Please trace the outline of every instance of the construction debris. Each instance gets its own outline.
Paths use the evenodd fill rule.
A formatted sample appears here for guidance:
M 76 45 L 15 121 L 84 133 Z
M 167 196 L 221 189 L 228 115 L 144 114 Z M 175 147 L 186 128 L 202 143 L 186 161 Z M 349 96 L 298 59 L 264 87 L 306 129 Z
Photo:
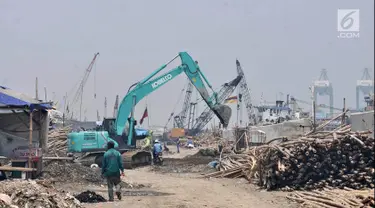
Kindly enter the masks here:
M 68 181 L 78 183 L 102 183 L 103 179 L 101 175 L 100 169 L 92 169 L 89 167 L 84 166 L 78 163 L 69 162 L 63 161 L 51 161 L 48 163 L 46 163 L 43 169 L 43 178 L 52 180 L 58 182 L 64 182 Z
M 217 151 L 219 150 L 212 148 L 205 148 L 203 149 L 199 149 L 199 151 L 195 154 L 197 155 L 206 156 L 210 156 L 214 157 L 220 154 L 221 153 Z
M 5 208 L 11 207 L 12 203 L 12 199 L 8 195 L 0 193 L 0 207 L 7 207 Z
M 251 148 L 243 154 L 234 154 L 223 157 L 220 161 L 220 171 L 206 175 L 205 177 L 229 177 L 233 178 L 245 176 L 249 181 L 254 179 L 258 179 L 259 184 L 269 190 L 280 188 L 284 190 L 309 190 L 329 186 L 342 188 L 347 187 L 354 189 L 370 188 L 374 188 L 374 181 L 373 177 L 374 171 L 373 165 L 374 161 L 374 154 L 373 150 L 374 142 L 374 138 L 368 137 L 366 132 L 358 133 L 347 131 L 337 131 L 326 133 L 324 138 L 310 138 L 304 137 L 294 140 L 274 141 L 268 144 Z
M 362 191 L 346 189 L 345 190 L 329 188 L 327 187 L 322 190 L 318 191 L 310 191 L 294 192 L 288 195 L 287 198 L 300 203 L 304 206 L 314 208 L 344 208 L 359 207 L 363 208 L 368 207 L 375 207 L 374 196 L 374 190 L 369 190 L 371 191 L 366 190 Z
M 66 156 L 67 150 L 67 136 L 71 129 L 70 127 L 66 127 L 62 128 L 56 129 L 49 131 L 48 136 L 48 155 L 59 157 L 60 156 Z
M 95 203 L 106 202 L 107 200 L 103 197 L 100 195 L 99 195 L 92 191 L 85 191 L 75 196 L 75 198 L 79 200 L 80 202 L 85 203 Z
M 2 181 L 0 184 L 0 192 L 10 196 L 12 205 L 16 205 L 16 207 L 20 207 L 37 208 L 41 207 L 46 208 L 78 208 L 82 207 L 77 199 L 73 196 L 68 193 L 61 193 L 52 188 L 47 188 L 37 182 L 39 181 L 23 180 L 9 180 L 7 181 Z M 7 203 L 8 207 L 11 207 L 8 199 Z M 4 204 L 4 200 L 0 200 L 0 206 L 2 202 Z

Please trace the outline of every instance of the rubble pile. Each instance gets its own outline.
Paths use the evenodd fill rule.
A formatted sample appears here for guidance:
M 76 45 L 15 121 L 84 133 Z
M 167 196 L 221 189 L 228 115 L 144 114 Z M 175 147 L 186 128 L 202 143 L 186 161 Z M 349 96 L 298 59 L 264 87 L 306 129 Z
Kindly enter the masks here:
M 100 169 L 93 169 L 89 167 L 84 166 L 78 163 L 69 162 L 63 161 L 52 161 L 44 165 L 43 170 L 43 178 L 50 179 L 57 182 L 65 182 L 88 183 L 102 183 L 103 179 L 101 175 Z
M 65 156 L 67 152 L 67 134 L 70 132 L 71 128 L 69 127 L 66 127 L 62 128 L 56 129 L 49 131 L 48 136 L 48 155 L 61 156 Z
M 212 148 L 206 148 L 202 149 L 198 149 L 200 150 L 194 155 L 199 156 L 210 156 L 214 157 L 220 154 L 221 153 L 217 151 L 219 150 Z
M 61 193 L 52 188 L 47 188 L 40 184 L 36 181 L 26 180 L 9 180 L 7 181 L 2 181 L 0 184 L 0 192 L 10 196 L 11 200 L 11 205 L 9 202 L 5 202 L 8 207 L 22 207 L 37 208 L 41 207 L 46 208 L 78 208 L 82 207 L 77 199 L 73 196 L 68 193 Z M 4 200 L 2 203 L 4 204 Z
M 306 206 L 314 208 L 322 208 L 320 207 L 329 208 L 335 208 L 339 207 L 343 208 L 358 207 L 366 208 L 375 207 L 374 196 L 374 190 L 367 190 L 361 191 L 346 189 L 345 190 L 324 188 L 323 190 L 319 191 L 308 191 L 310 192 L 302 191 L 298 191 L 290 193 L 287 198 L 291 200 L 302 204 L 302 206 Z
M 92 191 L 85 191 L 75 196 L 75 198 L 79 200 L 80 202 L 85 203 L 95 203 L 106 202 L 106 199 L 100 195 L 99 195 Z
M 344 132 L 338 131 L 332 132 L 321 138 L 312 138 L 302 137 L 298 139 L 279 141 L 256 147 L 252 147 L 244 154 L 229 155 L 220 159 L 220 171 L 205 176 L 208 177 L 239 177 L 244 176 L 249 180 L 258 179 L 259 184 L 269 190 L 275 189 L 290 190 L 300 189 L 307 190 L 315 189 L 329 186 L 342 188 L 347 187 L 354 189 L 370 188 L 374 188 L 374 153 L 373 149 L 374 145 L 374 138 L 369 137 L 367 132 L 350 132 L 350 130 Z
M 220 137 L 216 137 L 211 133 L 204 133 L 200 135 L 199 135 L 196 140 L 194 142 L 199 144 L 199 146 L 212 147 L 217 147 L 217 146 L 222 140 L 222 138 Z

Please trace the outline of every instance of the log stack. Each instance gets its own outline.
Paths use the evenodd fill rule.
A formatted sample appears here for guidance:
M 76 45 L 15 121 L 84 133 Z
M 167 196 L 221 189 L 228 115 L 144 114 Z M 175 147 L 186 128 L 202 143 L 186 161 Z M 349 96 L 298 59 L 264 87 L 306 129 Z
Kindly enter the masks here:
M 48 155 L 53 155 L 58 157 L 61 156 L 65 156 L 67 152 L 67 136 L 71 129 L 70 127 L 65 127 L 63 128 L 51 130 L 48 134 Z
M 244 176 L 249 180 L 258 179 L 259 185 L 270 190 L 276 189 L 289 190 L 308 190 L 326 187 L 327 186 L 343 188 L 348 187 L 353 189 L 374 188 L 374 153 L 373 149 L 374 145 L 374 138 L 369 137 L 364 132 L 360 133 L 350 132 L 332 132 L 322 138 L 303 137 L 298 139 L 293 140 L 275 141 L 265 145 L 250 148 L 245 154 L 237 155 L 231 155 L 224 157 L 220 160 L 220 171 L 204 176 L 207 177 L 239 177 Z
M 288 199 L 301 203 L 301 205 L 305 207 L 322 208 L 349 208 L 354 207 L 369 208 L 375 206 L 374 197 L 374 190 L 365 190 L 359 191 L 347 189 L 343 190 L 339 189 L 334 189 L 331 187 L 327 187 L 322 190 L 316 191 L 298 191 L 291 193 L 287 196 Z
M 366 136 L 356 135 L 344 135 L 343 137 L 332 139 L 315 139 L 311 141 L 279 144 L 280 148 L 275 148 L 276 150 L 270 152 L 262 161 L 262 173 L 261 171 L 263 185 L 269 189 L 282 188 L 284 187 L 294 189 L 312 189 L 321 188 L 328 185 L 342 188 L 347 187 L 355 189 L 370 188 L 374 188 L 374 181 L 373 177 L 374 171 L 373 167 L 374 161 L 374 154 L 373 149 L 374 143 L 374 139 Z

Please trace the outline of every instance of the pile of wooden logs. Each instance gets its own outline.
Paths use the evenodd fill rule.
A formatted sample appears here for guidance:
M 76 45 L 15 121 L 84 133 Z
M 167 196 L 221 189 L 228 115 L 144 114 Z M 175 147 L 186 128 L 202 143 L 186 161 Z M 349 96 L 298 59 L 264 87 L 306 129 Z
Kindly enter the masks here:
M 335 189 L 328 187 L 322 190 L 316 191 L 299 191 L 290 193 L 287 197 L 289 199 L 297 202 L 303 204 L 301 205 L 305 207 L 324 208 L 340 208 L 361 207 L 366 208 L 366 207 L 370 208 L 375 206 L 374 197 L 374 190 L 365 190 L 359 191 L 355 190 L 351 190 L 347 188 L 345 190 L 341 189 Z
M 53 155 L 58 157 L 61 156 L 65 156 L 67 151 L 67 134 L 70 132 L 71 128 L 69 127 L 63 127 L 65 128 L 55 129 L 50 131 L 48 135 L 48 153 L 49 155 Z
M 206 175 L 206 177 L 239 177 L 244 176 L 249 180 L 258 179 L 259 184 L 269 190 L 276 189 L 295 190 L 293 189 L 309 190 L 329 186 L 342 188 L 347 187 L 354 189 L 369 188 L 374 188 L 374 153 L 373 149 L 374 145 L 374 138 L 369 137 L 365 132 L 350 132 L 348 131 L 336 131 L 328 134 L 321 138 L 313 138 L 317 135 L 292 140 L 274 141 L 262 146 L 252 147 L 243 154 L 229 155 L 220 159 L 220 171 Z

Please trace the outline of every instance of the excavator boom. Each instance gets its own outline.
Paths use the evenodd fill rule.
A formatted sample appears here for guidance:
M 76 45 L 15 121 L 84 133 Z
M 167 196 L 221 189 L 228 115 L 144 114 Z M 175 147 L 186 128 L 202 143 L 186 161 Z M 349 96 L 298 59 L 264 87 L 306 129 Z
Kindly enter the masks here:
M 193 60 L 189 54 L 185 52 L 180 52 L 178 56 L 177 56 L 169 62 L 153 72 L 152 74 L 134 85 L 134 88 L 129 91 L 120 104 L 115 124 L 117 135 L 122 135 L 124 130 L 128 137 L 127 145 L 131 146 L 132 139 L 134 132 L 133 133 L 134 120 L 133 116 L 134 106 L 142 99 L 182 73 L 184 72 L 190 80 L 208 106 L 215 114 L 219 119 L 223 126 L 227 128 L 231 115 L 231 107 L 219 103 L 217 97 L 217 93 L 213 90 L 211 85 L 201 71 L 197 62 Z M 180 57 L 182 63 L 177 67 L 164 74 L 152 79 L 155 75 L 167 67 L 167 65 L 178 57 Z M 213 95 L 211 97 L 208 91 L 206 85 L 213 91 Z M 128 128 L 125 128 L 128 121 Z

